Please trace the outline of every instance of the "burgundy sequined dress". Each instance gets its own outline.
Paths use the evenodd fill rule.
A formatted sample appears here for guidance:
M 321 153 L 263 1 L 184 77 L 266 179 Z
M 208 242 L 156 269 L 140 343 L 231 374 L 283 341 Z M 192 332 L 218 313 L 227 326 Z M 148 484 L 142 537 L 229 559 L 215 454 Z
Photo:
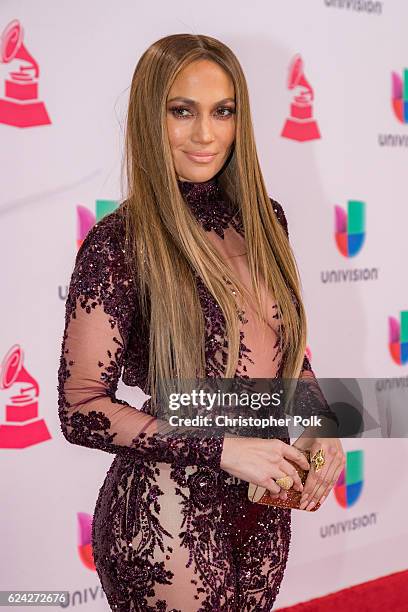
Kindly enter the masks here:
M 140 387 L 148 396 L 147 377 L 149 330 L 137 307 L 137 290 L 124 258 L 124 219 L 120 207 L 92 227 L 79 250 L 70 282 L 58 380 L 60 422 L 64 436 L 71 443 L 102 450 L 116 455 L 100 490 L 93 519 L 92 536 L 93 553 L 97 571 L 111 608 L 118 611 L 161 612 L 270 611 L 279 589 L 287 560 L 290 538 L 290 511 L 252 503 L 247 498 L 248 483 L 232 476 L 220 468 L 223 438 L 219 436 L 196 439 L 164 439 L 156 436 L 155 417 L 149 416 L 149 399 L 141 407 L 132 406 L 115 396 L 120 375 L 126 385 Z M 201 183 L 178 182 L 182 194 L 212 242 L 245 283 L 249 281 L 245 242 L 239 214 L 224 197 L 217 178 Z M 267 296 L 270 316 L 264 330 L 255 323 L 249 304 L 240 318 L 241 339 L 239 366 L 235 376 L 258 378 L 276 378 L 283 367 L 278 344 L 280 324 L 272 298 Z M 205 318 L 206 376 L 223 376 L 226 351 L 223 314 L 200 278 L 196 277 L 200 301 Z M 282 207 L 271 199 L 274 211 L 287 233 L 287 225 Z M 313 374 L 306 356 L 303 368 Z

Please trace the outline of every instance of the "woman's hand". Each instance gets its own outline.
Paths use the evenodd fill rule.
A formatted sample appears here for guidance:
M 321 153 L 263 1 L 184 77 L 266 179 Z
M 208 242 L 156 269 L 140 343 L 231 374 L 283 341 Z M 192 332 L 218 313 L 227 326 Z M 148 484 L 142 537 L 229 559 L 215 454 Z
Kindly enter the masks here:
M 312 466 L 307 477 L 301 498 L 300 509 L 310 510 L 319 503 L 322 504 L 336 483 L 345 464 L 345 456 L 341 442 L 338 438 L 310 438 L 301 436 L 293 445 L 296 448 L 303 450 L 310 450 L 311 458 L 318 450 L 322 449 L 325 457 L 325 463 L 317 472 Z
M 248 438 L 234 437 L 225 437 L 222 451 L 220 467 L 232 475 L 239 478 L 266 488 L 273 494 L 286 500 L 287 494 L 274 480 L 288 475 L 294 480 L 293 488 L 299 492 L 303 492 L 303 486 L 296 470 L 287 460 L 288 459 L 298 464 L 303 469 L 307 471 L 310 467 L 305 457 L 295 447 L 277 439 Z

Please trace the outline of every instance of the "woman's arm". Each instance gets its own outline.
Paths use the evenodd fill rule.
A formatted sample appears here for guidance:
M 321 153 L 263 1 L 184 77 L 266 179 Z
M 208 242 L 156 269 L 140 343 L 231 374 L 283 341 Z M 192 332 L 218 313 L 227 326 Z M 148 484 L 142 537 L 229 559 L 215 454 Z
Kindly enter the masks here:
M 120 211 L 116 211 L 103 219 L 91 229 L 78 252 L 69 287 L 65 310 L 65 323 L 58 374 L 58 399 L 60 423 L 63 434 L 70 443 L 117 454 L 121 453 L 145 460 L 192 465 L 206 465 L 219 469 L 223 441 L 222 436 L 206 437 L 181 436 L 167 423 L 149 415 L 115 396 L 124 361 L 132 327 L 138 325 L 138 305 L 136 287 L 125 261 L 123 242 L 124 227 L 120 218 Z M 140 342 L 148 342 L 148 337 L 140 331 Z M 137 328 L 132 331 L 137 334 Z
M 326 400 L 314 373 L 308 357 L 305 354 L 302 368 L 297 385 L 294 400 L 295 413 L 300 414 L 306 418 L 314 415 L 317 416 L 326 417 L 329 421 L 326 428 L 330 427 L 332 433 L 336 433 L 336 429 L 331 428 L 331 424 L 339 425 L 337 417 L 331 409 Z M 286 216 L 282 207 L 278 202 L 270 198 L 274 210 L 277 217 L 285 231 L 289 239 L 288 226 Z
M 324 417 L 321 427 L 316 430 L 314 427 L 308 427 L 302 435 L 316 435 L 333 436 L 337 435 L 339 423 L 337 416 L 331 409 L 323 393 L 314 373 L 309 360 L 307 356 L 305 356 L 296 389 L 294 399 L 294 410 L 296 414 L 299 414 L 306 418 L 313 416 Z

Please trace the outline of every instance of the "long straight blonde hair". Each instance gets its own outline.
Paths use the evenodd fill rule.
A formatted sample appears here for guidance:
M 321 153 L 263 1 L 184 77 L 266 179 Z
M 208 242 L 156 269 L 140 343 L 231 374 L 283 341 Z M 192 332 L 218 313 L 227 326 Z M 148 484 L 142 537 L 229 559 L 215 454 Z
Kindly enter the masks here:
M 198 296 L 194 271 L 199 275 L 221 309 L 225 319 L 225 332 L 228 343 L 228 355 L 225 377 L 233 378 L 238 365 L 240 338 L 237 313 L 237 303 L 231 288 L 250 298 L 249 293 L 211 244 L 180 193 L 167 132 L 166 105 L 169 91 L 175 78 L 189 63 L 202 59 L 211 60 L 221 66 L 232 79 L 235 89 L 236 111 L 236 134 L 232 152 L 219 177 L 219 183 L 226 194 L 240 209 L 244 228 L 251 281 L 259 320 L 264 320 L 261 307 L 260 280 L 264 281 L 266 289 L 274 295 L 282 321 L 283 378 L 297 378 L 300 374 L 306 346 L 306 318 L 302 301 L 298 268 L 285 232 L 273 211 L 260 168 L 254 137 L 246 79 L 237 58 L 225 44 L 209 36 L 186 34 L 176 34 L 159 39 L 145 51 L 138 62 L 132 79 L 126 124 L 124 169 L 126 176 L 125 224 L 126 228 L 126 253 L 136 279 L 143 320 L 147 321 L 150 337 L 148 379 L 148 391 L 154 398 L 162 388 L 162 382 L 172 378 L 192 379 L 205 376 L 204 319 Z

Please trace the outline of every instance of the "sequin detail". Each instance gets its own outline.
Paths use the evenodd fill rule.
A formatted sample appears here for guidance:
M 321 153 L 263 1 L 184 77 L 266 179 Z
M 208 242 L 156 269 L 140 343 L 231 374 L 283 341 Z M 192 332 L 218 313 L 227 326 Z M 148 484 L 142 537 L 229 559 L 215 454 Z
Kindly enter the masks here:
M 206 231 L 214 230 L 219 237 L 224 239 L 224 231 L 229 227 L 233 227 L 236 231 L 242 235 L 244 234 L 242 220 L 237 206 L 236 206 L 226 198 L 217 179 L 213 178 L 205 182 L 199 182 L 177 181 L 181 192 L 185 200 L 195 217 Z
M 269 611 L 275 601 L 285 570 L 291 534 L 290 510 L 254 504 L 247 499 L 247 483 L 231 476 L 220 468 L 223 439 L 219 437 L 200 438 L 162 437 L 148 399 L 138 410 L 115 396 L 121 375 L 125 384 L 139 387 L 147 393 L 149 331 L 138 310 L 137 291 L 124 257 L 124 220 L 120 208 L 105 217 L 91 229 L 78 252 L 69 287 L 58 377 L 58 405 L 62 433 L 70 443 L 101 450 L 115 455 L 98 495 L 92 525 L 92 542 L 95 565 L 111 609 L 118 611 L 162 612 Z M 238 215 L 223 198 L 218 185 L 211 182 L 182 186 L 182 192 L 203 228 L 223 238 L 226 227 L 242 228 Z M 206 376 L 223 376 L 228 352 L 225 336 L 225 323 L 221 310 L 198 277 L 197 287 L 206 323 L 205 340 Z M 246 366 L 253 361 L 242 331 L 238 375 L 246 376 Z M 271 201 L 280 222 L 287 228 L 282 207 Z M 238 313 L 245 328 L 244 313 Z

